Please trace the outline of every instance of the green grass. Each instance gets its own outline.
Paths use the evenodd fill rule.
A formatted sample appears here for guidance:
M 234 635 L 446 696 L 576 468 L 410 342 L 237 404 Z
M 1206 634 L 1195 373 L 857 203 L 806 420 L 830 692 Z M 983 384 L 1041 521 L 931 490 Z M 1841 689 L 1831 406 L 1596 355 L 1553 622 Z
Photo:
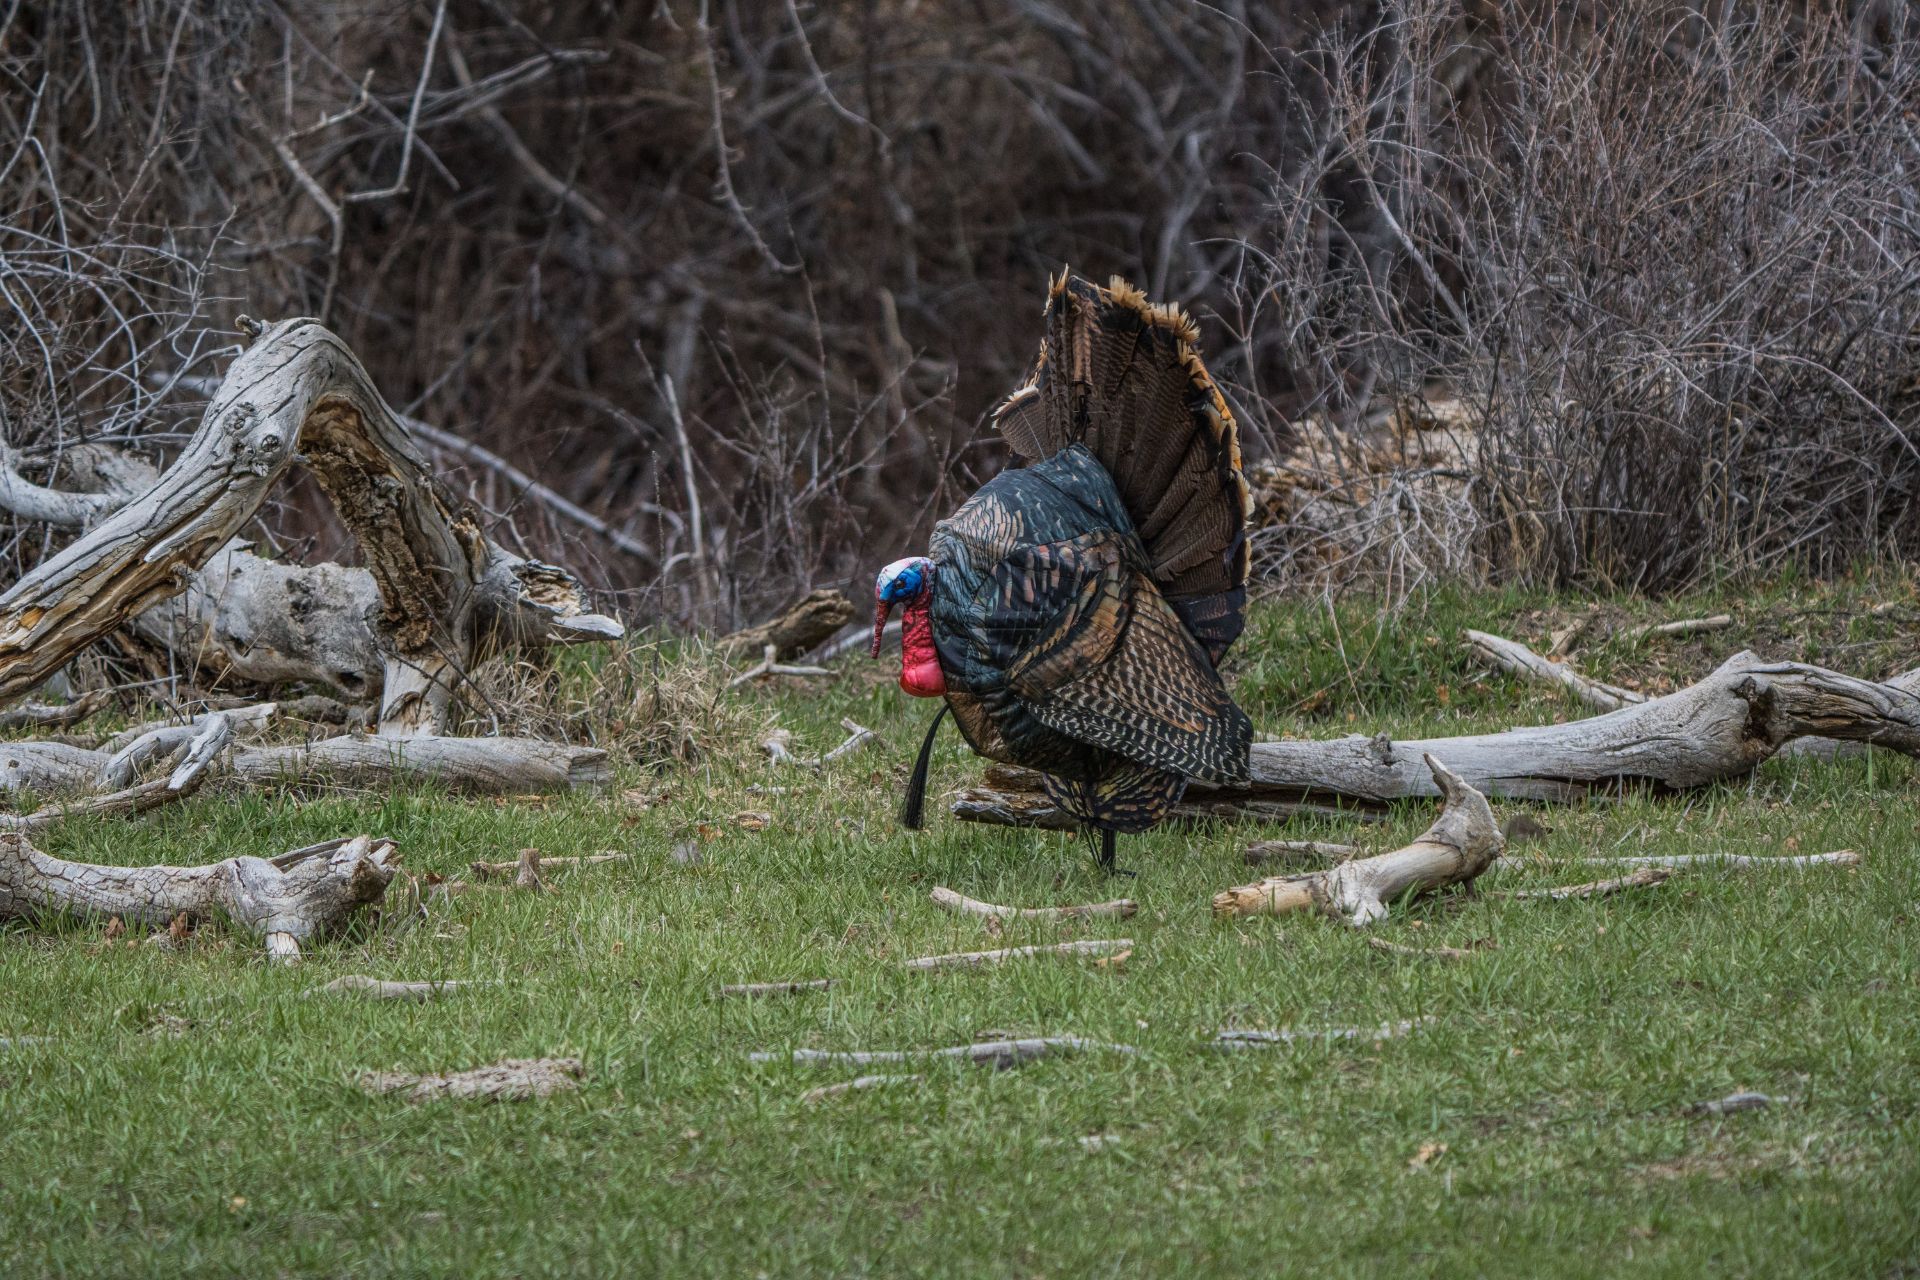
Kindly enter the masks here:
M 552 894 L 467 893 L 411 929 L 381 928 L 314 950 L 299 969 L 268 968 L 249 941 L 207 928 L 179 953 L 107 940 L 97 923 L 0 931 L 0 1035 L 51 1038 L 0 1052 L 0 1274 L 759 1275 L 1897 1276 L 1920 1270 L 1920 867 L 1920 784 L 1905 759 L 1771 765 L 1740 785 L 1540 815 L 1554 828 L 1502 885 L 1588 878 L 1555 860 L 1586 852 L 1862 851 L 1859 870 L 1695 874 L 1634 896 L 1550 905 L 1452 896 L 1396 911 L 1383 936 L 1418 945 L 1493 940 L 1498 948 L 1450 966 L 1374 954 L 1354 932 L 1308 918 L 1215 923 L 1210 894 L 1249 877 L 1238 850 L 1262 835 L 1316 835 L 1393 848 L 1432 816 L 1413 804 L 1372 829 L 1325 821 L 1164 831 L 1122 842 L 1134 920 L 986 931 L 925 901 L 934 884 L 1023 905 L 1113 896 L 1076 839 L 936 821 L 918 836 L 897 831 L 890 814 L 928 709 L 853 664 L 824 687 L 751 693 L 811 751 L 833 744 L 843 714 L 882 730 L 887 748 L 817 778 L 716 765 L 622 779 L 668 798 L 642 813 L 597 794 L 533 805 L 406 794 L 208 797 L 132 822 L 68 824 L 41 842 L 67 857 L 127 863 L 272 852 L 353 830 L 394 837 L 412 871 L 459 875 L 471 858 L 629 850 L 633 861 L 557 877 Z M 1259 610 L 1236 673 L 1238 693 L 1269 733 L 1454 732 L 1580 714 L 1567 701 L 1477 669 L 1456 639 L 1465 624 L 1539 641 L 1566 606 L 1530 597 L 1445 595 L 1406 615 L 1288 603 Z M 1741 630 L 1664 650 L 1601 643 L 1581 664 L 1604 679 L 1691 678 L 1743 643 L 1884 672 L 1914 664 L 1911 617 L 1865 618 L 1889 585 L 1783 585 L 1663 606 L 1664 617 L 1736 605 Z M 1143 1054 L 1060 1059 L 1006 1072 L 936 1064 L 922 1083 L 802 1105 L 801 1092 L 855 1072 L 749 1064 L 753 1049 L 933 1047 L 1001 1031 L 1125 1040 Z M 359 1068 L 449 1069 L 554 1053 L 582 1056 L 592 1074 L 581 1091 L 535 1103 L 410 1105 L 353 1088 Z M 1122 970 L 1040 961 L 980 972 L 909 976 L 895 962 L 930 952 L 1124 933 L 1138 946 Z M 1426 1016 L 1408 1037 L 1221 1056 L 1203 1044 L 1220 1026 L 1329 1027 Z M 497 983 L 425 1008 L 305 998 L 309 989 L 346 972 Z M 831 975 L 846 981 L 829 993 L 758 1003 L 714 1000 L 719 982 Z M 1712 1120 L 1683 1108 L 1744 1087 L 1792 1099 L 1771 1109 Z M 937 759 L 937 786 L 961 786 L 973 769 L 950 732 Z M 669 849 L 706 826 L 702 864 L 679 866 Z M 764 831 L 735 822 L 744 809 L 773 815 Z

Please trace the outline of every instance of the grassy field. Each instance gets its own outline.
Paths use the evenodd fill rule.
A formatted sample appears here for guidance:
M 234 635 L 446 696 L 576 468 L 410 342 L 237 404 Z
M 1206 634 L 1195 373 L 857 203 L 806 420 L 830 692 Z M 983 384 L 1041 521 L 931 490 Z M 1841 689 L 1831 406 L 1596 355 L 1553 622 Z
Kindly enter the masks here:
M 1905 1276 L 1920 1274 L 1920 789 L 1909 761 L 1884 754 L 1829 765 L 1777 761 L 1740 786 L 1536 814 L 1551 827 L 1498 882 L 1539 886 L 1591 877 L 1559 862 L 1578 853 L 1860 850 L 1858 870 L 1693 873 L 1637 895 L 1554 904 L 1450 896 L 1399 910 L 1380 932 L 1407 944 L 1496 945 L 1452 966 L 1379 954 L 1354 932 L 1308 918 L 1216 924 L 1210 894 L 1245 879 L 1244 842 L 1285 833 L 1393 847 L 1426 825 L 1432 810 L 1411 804 L 1374 827 L 1325 820 L 1164 831 L 1122 842 L 1137 881 L 1104 881 L 1077 839 L 935 821 L 923 834 L 898 831 L 891 813 L 926 714 L 862 661 L 825 682 L 739 694 L 811 752 L 837 743 L 844 714 L 881 730 L 885 747 L 811 777 L 712 752 L 703 766 L 626 773 L 620 792 L 528 802 L 461 801 L 428 792 L 210 795 L 133 822 L 69 823 L 40 842 L 61 855 L 107 862 L 204 861 L 366 830 L 395 838 L 413 872 L 459 876 L 473 858 L 628 850 L 631 861 L 554 877 L 553 892 L 472 891 L 410 927 L 374 927 L 282 970 L 218 927 L 171 953 L 79 922 L 0 931 L 0 1037 L 46 1037 L 0 1050 L 0 1274 L 46 1275 L 752 1275 Z M 1537 643 L 1578 604 L 1505 596 L 1443 597 L 1384 623 L 1366 602 L 1262 606 L 1236 665 L 1236 690 L 1267 734 L 1461 732 L 1582 714 L 1560 697 L 1484 673 L 1462 650 L 1459 627 L 1476 625 Z M 1601 602 L 1604 618 L 1737 611 L 1740 628 L 1681 645 L 1597 644 L 1579 660 L 1595 676 L 1653 686 L 1695 677 L 1742 644 L 1877 675 L 1919 664 L 1914 608 L 1867 614 L 1912 586 L 1883 579 L 1823 586 L 1794 582 L 1658 606 Z M 1043 1061 L 1014 1072 L 935 1064 L 918 1083 L 803 1104 L 801 1093 L 856 1071 L 750 1064 L 753 1049 L 939 1047 L 1002 1031 L 1122 1040 L 1144 1052 Z M 591 1075 L 579 1092 L 514 1105 L 410 1104 L 353 1087 L 362 1068 L 457 1069 L 517 1056 L 581 1056 Z M 942 976 L 900 970 L 909 955 L 1119 934 L 1137 945 L 1121 968 L 1043 961 Z M 941 883 L 989 900 L 1038 905 L 1128 894 L 1142 903 L 1134 920 L 986 929 L 926 901 Z M 1387 1043 L 1321 1042 L 1227 1056 L 1204 1043 L 1222 1026 L 1328 1028 L 1415 1017 L 1421 1027 Z M 306 997 L 344 973 L 494 983 L 425 1007 Z M 757 1003 L 714 999 L 716 983 L 814 975 L 844 978 L 831 992 Z M 1742 1088 L 1790 1099 L 1764 1110 L 1711 1119 L 1684 1109 Z M 936 787 L 961 786 L 975 769 L 950 730 L 937 757 Z M 703 853 L 691 866 L 670 853 L 691 838 Z

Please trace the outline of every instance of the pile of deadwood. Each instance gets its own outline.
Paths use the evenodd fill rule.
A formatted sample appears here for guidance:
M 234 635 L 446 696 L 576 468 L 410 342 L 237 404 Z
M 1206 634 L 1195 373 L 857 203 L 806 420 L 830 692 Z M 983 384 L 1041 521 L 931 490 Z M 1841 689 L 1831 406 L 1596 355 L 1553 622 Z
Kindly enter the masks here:
M 4 743 L 4 782 L 14 794 L 60 798 L 30 815 L 0 815 L 0 918 L 67 910 L 159 926 L 221 914 L 262 937 L 273 956 L 295 958 L 303 941 L 336 930 L 356 909 L 380 900 L 397 868 L 393 844 L 360 834 L 267 859 L 237 856 L 204 867 L 103 867 L 63 861 L 34 847 L 32 834 L 69 815 L 138 812 L 177 800 L 217 776 L 223 785 L 264 786 L 330 776 L 373 786 L 415 776 L 470 790 L 517 793 L 603 783 L 612 773 L 602 750 L 524 738 L 448 736 L 451 704 L 466 674 L 503 644 L 531 648 L 618 639 L 622 625 L 587 609 L 581 584 L 569 571 L 517 555 L 488 538 L 475 514 L 437 484 L 406 422 L 386 405 L 353 352 L 319 323 L 293 319 L 270 327 L 242 322 L 251 340 L 214 391 L 198 430 L 164 474 L 119 451 L 85 444 L 64 449 L 40 484 L 0 452 L 0 509 L 72 536 L 0 597 L 0 704 L 18 704 L 89 646 L 116 634 L 159 652 L 171 670 L 268 686 L 299 682 L 379 703 L 370 731 L 279 747 L 250 741 L 273 718 L 274 703 L 211 711 L 188 722 L 146 726 L 88 746 L 65 738 Z M 316 480 L 359 545 L 366 568 L 290 564 L 256 555 L 241 536 L 273 486 L 297 463 Z M 70 723 L 94 708 L 88 698 L 67 707 L 18 705 L 1 714 L 10 726 Z

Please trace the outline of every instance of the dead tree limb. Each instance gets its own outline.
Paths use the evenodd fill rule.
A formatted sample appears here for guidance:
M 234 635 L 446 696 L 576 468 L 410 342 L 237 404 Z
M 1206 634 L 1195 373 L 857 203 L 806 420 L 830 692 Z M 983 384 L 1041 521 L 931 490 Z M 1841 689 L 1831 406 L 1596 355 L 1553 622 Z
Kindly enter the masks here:
M 223 916 L 264 940 L 269 956 L 285 962 L 298 961 L 301 944 L 337 931 L 356 910 L 381 899 L 398 863 L 393 843 L 362 836 L 271 860 L 241 856 L 202 866 L 109 867 L 65 861 L 38 850 L 23 833 L 0 833 L 0 919 L 44 912 L 66 912 L 164 927 L 183 914 L 196 923 Z
M 180 594 L 238 532 L 297 455 L 309 467 L 358 541 L 382 605 L 373 627 L 382 651 L 382 735 L 404 737 L 438 732 L 457 682 L 501 639 L 554 643 L 609 639 L 622 633 L 617 621 L 585 611 L 581 585 L 566 571 L 516 556 L 488 540 L 474 517 L 451 500 L 434 480 L 420 450 L 345 344 L 319 324 L 296 318 L 266 329 L 234 363 L 212 397 L 200 427 L 167 472 L 0 595 L 0 703 L 19 698 L 89 644 L 161 601 Z M 243 574 L 219 585 L 227 593 L 248 588 Z
M 1393 1022 L 1384 1022 L 1376 1027 L 1342 1027 L 1315 1029 L 1248 1030 L 1223 1030 L 1217 1034 L 1211 1044 L 1216 1049 L 1232 1051 L 1283 1046 L 1304 1043 L 1328 1043 L 1342 1041 L 1381 1042 L 1407 1035 L 1428 1021 L 1425 1016 Z
M 1735 626 L 1735 619 L 1730 615 L 1721 614 L 1709 617 L 1679 620 L 1660 624 L 1646 624 L 1629 629 L 1620 634 L 1622 639 L 1633 642 L 1656 637 L 1683 637 L 1727 629 Z
M 1349 861 L 1329 870 L 1273 878 L 1221 892 L 1213 903 L 1215 916 L 1239 916 L 1315 910 L 1363 927 L 1386 917 L 1390 902 L 1472 880 L 1486 870 L 1501 853 L 1504 841 L 1484 796 L 1431 755 L 1424 760 L 1445 797 L 1445 805 L 1431 827 L 1410 845 L 1387 854 Z
M 799 1100 L 803 1103 L 812 1104 L 849 1093 L 920 1081 L 925 1077 L 917 1073 L 873 1074 L 860 1076 L 848 1081 L 813 1088 L 802 1093 Z
M 1794 739 L 1816 737 L 1862 742 L 1920 755 L 1920 670 L 1878 684 L 1802 663 L 1769 663 L 1743 651 L 1696 685 L 1603 715 L 1571 722 L 1459 737 L 1397 742 L 1385 736 L 1257 742 L 1250 752 L 1251 787 L 1226 791 L 1193 783 L 1180 811 L 1224 818 L 1354 806 L 1345 816 L 1382 808 L 1395 800 L 1440 794 L 1421 761 L 1429 754 L 1446 761 L 1466 783 L 1492 797 L 1566 803 L 1631 787 L 1671 793 L 1747 774 Z M 958 818 L 1014 825 L 1068 825 L 1039 792 L 1038 775 L 992 768 L 989 786 L 967 790 L 952 807 Z
M 1744 870 L 1753 869 L 1803 869 L 1816 866 L 1854 867 L 1862 861 L 1861 856 L 1853 850 L 1840 850 L 1818 854 L 1765 856 L 1719 853 L 1695 855 L 1653 855 L 1581 858 L 1576 861 L 1593 866 L 1630 866 L 1674 869 L 1709 867 Z
M 835 979 L 815 979 L 722 985 L 716 992 L 720 997 L 735 998 L 759 998 L 802 994 L 829 989 L 840 981 Z
M 1309 840 L 1273 840 L 1249 843 L 1242 858 L 1246 865 L 1255 866 L 1273 863 L 1297 866 L 1320 865 L 1348 861 L 1360 855 L 1362 851 L 1358 846 Z
M 934 904 L 947 911 L 1006 920 L 1056 921 L 1097 917 L 1129 918 L 1139 910 L 1136 902 L 1126 899 L 1090 904 L 1059 907 L 1025 908 L 998 905 L 970 898 L 944 886 L 938 886 L 931 891 L 930 897 Z
M 536 872 L 573 869 L 629 859 L 630 855 L 616 852 L 581 856 L 539 857 Z M 470 864 L 470 872 L 476 881 L 487 881 L 517 876 L 525 866 L 524 856 L 518 861 L 475 861 Z

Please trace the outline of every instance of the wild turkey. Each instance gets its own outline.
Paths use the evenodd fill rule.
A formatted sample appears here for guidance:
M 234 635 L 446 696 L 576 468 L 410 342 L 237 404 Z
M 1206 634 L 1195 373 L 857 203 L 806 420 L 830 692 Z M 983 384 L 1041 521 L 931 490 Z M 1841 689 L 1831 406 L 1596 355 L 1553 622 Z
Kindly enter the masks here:
M 1117 276 L 1104 288 L 1063 274 L 1049 289 L 1044 340 L 1029 381 L 998 408 L 993 421 L 1024 465 L 1000 473 L 932 532 L 930 555 L 895 561 L 876 579 L 875 657 L 892 607 L 904 605 L 902 687 L 911 694 L 946 698 L 922 748 L 902 814 L 906 826 L 920 826 L 928 759 L 941 716 L 950 709 L 976 753 L 1040 771 L 1052 801 L 1101 838 L 1100 863 L 1113 870 L 1114 832 L 1145 830 L 1166 815 L 1192 777 L 1221 785 L 1246 782 L 1252 726 L 1223 686 L 1215 667 L 1242 629 L 1249 558 L 1244 526 L 1250 507 L 1233 419 L 1195 350 L 1196 325 L 1175 306 L 1158 306 Z

